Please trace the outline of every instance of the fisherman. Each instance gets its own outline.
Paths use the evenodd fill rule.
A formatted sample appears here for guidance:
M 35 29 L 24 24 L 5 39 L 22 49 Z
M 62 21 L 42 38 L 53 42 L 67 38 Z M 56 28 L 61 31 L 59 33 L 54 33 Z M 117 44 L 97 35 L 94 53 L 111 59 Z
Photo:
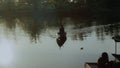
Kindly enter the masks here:
M 101 56 L 98 60 L 98 68 L 107 68 L 109 61 L 108 54 L 105 52 L 103 52 Z
M 59 30 L 59 34 L 61 34 L 65 33 L 63 25 L 61 25 Z

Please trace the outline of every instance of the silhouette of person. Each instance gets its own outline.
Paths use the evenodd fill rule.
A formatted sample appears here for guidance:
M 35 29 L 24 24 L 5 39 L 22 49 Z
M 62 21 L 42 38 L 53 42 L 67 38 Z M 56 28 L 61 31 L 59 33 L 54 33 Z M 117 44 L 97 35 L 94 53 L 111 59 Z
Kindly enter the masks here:
M 65 33 L 63 25 L 61 25 L 59 31 L 58 35 L 59 34 L 61 34 Z
M 98 60 L 98 68 L 107 68 L 107 66 L 109 62 L 108 54 L 105 52 L 103 52 L 101 56 Z

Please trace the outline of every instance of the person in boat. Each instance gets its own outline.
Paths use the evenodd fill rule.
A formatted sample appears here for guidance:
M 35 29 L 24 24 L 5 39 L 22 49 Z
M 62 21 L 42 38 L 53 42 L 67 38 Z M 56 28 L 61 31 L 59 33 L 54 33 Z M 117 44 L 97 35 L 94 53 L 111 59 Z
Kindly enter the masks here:
M 98 60 L 98 68 L 108 68 L 109 58 L 108 59 L 108 54 L 105 52 L 103 52 L 101 56 Z
M 59 30 L 58 34 L 64 34 L 65 33 L 63 25 L 61 25 Z

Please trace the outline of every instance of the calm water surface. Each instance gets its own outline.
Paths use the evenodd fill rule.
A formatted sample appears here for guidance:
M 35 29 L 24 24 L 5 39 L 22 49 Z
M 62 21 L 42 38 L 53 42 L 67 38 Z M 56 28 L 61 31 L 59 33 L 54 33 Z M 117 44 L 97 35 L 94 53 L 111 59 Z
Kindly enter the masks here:
M 110 23 L 104 24 L 98 24 L 98 21 L 93 20 L 91 21 L 88 19 L 75 18 L 67 17 L 62 17 L 58 18 L 54 16 L 35 17 L 33 16 L 1 16 L 0 21 L 0 68 L 84 68 L 84 64 L 87 62 L 97 62 L 97 60 L 100 56 L 102 52 L 108 52 L 110 60 L 114 60 L 114 58 L 111 54 L 115 52 L 114 40 L 112 40 L 112 36 L 113 36 L 118 33 L 119 35 L 119 23 L 115 24 L 108 24 Z M 67 40 L 61 48 L 57 45 L 56 39 L 57 37 L 57 33 L 59 30 L 60 23 L 61 24 L 63 24 L 66 32 L 67 34 Z M 120 46 L 118 46 L 117 54 L 118 53 L 120 53 Z M 118 45 L 120 45 L 119 42 Z

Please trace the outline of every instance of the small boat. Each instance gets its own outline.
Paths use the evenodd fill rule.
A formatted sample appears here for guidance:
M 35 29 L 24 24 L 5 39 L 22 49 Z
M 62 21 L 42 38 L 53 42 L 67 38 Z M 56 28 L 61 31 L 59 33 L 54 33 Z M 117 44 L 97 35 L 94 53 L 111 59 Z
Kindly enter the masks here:
M 58 33 L 58 38 L 56 40 L 59 47 L 61 48 L 65 42 L 67 38 L 66 37 L 66 31 L 65 33 L 64 28 L 65 27 L 61 26 Z
M 112 54 L 114 57 L 120 61 L 120 54 Z

